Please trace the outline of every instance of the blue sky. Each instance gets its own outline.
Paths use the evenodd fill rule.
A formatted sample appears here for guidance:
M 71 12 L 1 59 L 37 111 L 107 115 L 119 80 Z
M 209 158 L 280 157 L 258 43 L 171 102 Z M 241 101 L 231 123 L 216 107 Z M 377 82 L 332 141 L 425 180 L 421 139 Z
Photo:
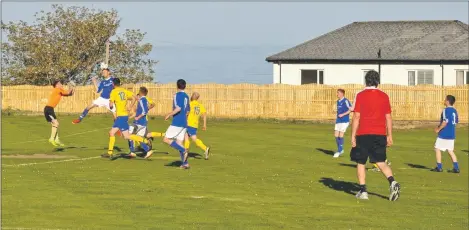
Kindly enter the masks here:
M 389 3 L 355 2 L 344 3 L 339 2 L 283 3 L 274 2 L 240 3 L 231 2 L 217 3 L 186 3 L 144 2 L 139 3 L 125 2 L 107 2 L 103 3 L 67 3 L 63 5 L 82 5 L 104 9 L 115 8 L 122 18 L 121 29 L 130 28 L 138 28 L 148 33 L 147 40 L 155 45 L 229 46 L 292 46 L 355 21 L 386 20 L 458 20 L 468 23 L 468 2 L 420 2 L 416 3 L 402 2 Z M 32 21 L 34 12 L 40 9 L 49 10 L 52 3 L 40 2 L 36 3 L 32 2 L 24 3 L 2 2 L 2 21 L 19 20 Z

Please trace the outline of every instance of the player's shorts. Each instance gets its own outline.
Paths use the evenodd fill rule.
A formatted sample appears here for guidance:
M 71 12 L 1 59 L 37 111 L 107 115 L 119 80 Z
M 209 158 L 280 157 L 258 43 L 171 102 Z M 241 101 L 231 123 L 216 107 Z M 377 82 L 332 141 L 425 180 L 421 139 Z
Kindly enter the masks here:
M 121 131 L 125 131 L 129 130 L 128 117 L 129 116 L 118 116 L 114 122 L 113 126 L 111 127 L 116 128 L 117 128 Z
M 336 123 L 335 126 L 335 131 L 336 131 L 340 132 L 345 133 L 349 125 L 348 121 L 347 123 Z
M 98 97 L 100 98 L 95 99 L 92 103 L 95 105 L 99 107 L 104 107 L 111 111 L 111 112 L 115 113 L 115 108 L 114 106 L 111 110 L 109 104 L 109 99 L 106 99 L 102 97 Z
M 52 120 L 56 120 L 57 118 L 54 111 L 54 108 L 49 106 L 45 106 L 44 111 L 44 115 L 47 122 L 52 122 Z
M 360 164 L 365 164 L 369 158 L 370 163 L 385 162 L 386 160 L 386 153 L 387 137 L 383 135 L 361 135 L 356 137 L 356 147 L 352 148 L 350 154 L 351 160 Z
M 142 137 L 146 137 L 148 131 L 146 126 L 144 126 L 136 124 L 133 124 L 129 126 L 129 132 L 130 134 L 134 134 Z
M 181 141 L 183 141 L 185 137 L 186 131 L 186 129 L 187 128 L 174 126 L 170 125 L 165 134 L 165 137 L 171 139 L 175 139 Z
M 193 136 L 197 134 L 197 128 L 192 127 L 188 126 L 187 128 L 187 132 L 189 136 Z
M 437 138 L 436 142 L 434 147 L 442 151 L 450 151 L 454 150 L 454 146 L 455 140 L 453 139 L 447 139 Z

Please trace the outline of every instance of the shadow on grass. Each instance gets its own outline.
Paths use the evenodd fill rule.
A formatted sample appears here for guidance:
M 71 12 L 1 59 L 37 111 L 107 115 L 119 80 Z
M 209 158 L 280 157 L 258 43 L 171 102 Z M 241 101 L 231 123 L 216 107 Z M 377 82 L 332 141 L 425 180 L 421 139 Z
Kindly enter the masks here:
M 469 153 L 469 150 L 461 150 L 464 152 Z
M 165 166 L 170 167 L 180 167 L 182 165 L 182 161 L 178 160 L 179 161 L 174 161 L 165 165 Z
M 189 152 L 188 155 L 189 158 L 200 159 L 202 159 L 202 155 L 197 153 Z
M 115 151 L 122 152 L 122 149 L 120 147 L 116 146 L 114 146 L 113 150 Z M 108 148 L 103 148 L 101 149 L 96 149 L 99 150 L 108 150 Z
M 406 163 L 406 165 L 410 166 L 409 167 L 418 169 L 431 170 L 431 168 L 427 167 L 427 166 L 415 164 L 410 163 Z
M 358 184 L 357 183 L 335 180 L 331 178 L 326 178 L 322 177 L 319 181 L 327 187 L 337 191 L 342 191 L 348 194 L 355 196 L 355 195 L 360 189 Z M 370 192 L 368 190 L 368 194 L 371 195 L 375 196 L 388 200 L 388 197 L 376 193 Z
M 340 166 L 351 167 L 352 168 L 356 168 L 357 166 L 357 164 L 351 164 L 339 163 Z
M 60 147 L 56 148 L 51 152 L 62 152 L 68 149 L 78 149 L 76 148 L 80 149 L 84 149 L 88 147 L 77 147 L 71 146 L 69 147 Z
M 317 148 L 315 149 L 325 154 L 330 155 L 334 155 L 334 151 L 322 149 L 323 148 Z

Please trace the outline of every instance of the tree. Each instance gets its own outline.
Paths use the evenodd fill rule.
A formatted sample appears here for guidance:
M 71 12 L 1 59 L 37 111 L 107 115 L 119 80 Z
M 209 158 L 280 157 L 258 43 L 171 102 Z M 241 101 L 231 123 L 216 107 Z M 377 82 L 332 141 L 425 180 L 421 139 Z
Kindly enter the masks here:
M 66 8 L 60 5 L 53 5 L 52 12 L 40 12 L 35 14 L 35 21 L 30 25 L 23 21 L 2 23 L 2 31 L 6 32 L 8 40 L 2 44 L 2 84 L 22 84 L 45 85 L 50 84 L 53 79 L 59 79 L 65 82 L 73 81 L 83 84 L 89 83 L 89 75 L 93 67 L 97 62 L 104 61 L 105 53 L 105 42 L 114 35 L 117 39 L 111 45 L 112 54 L 110 64 L 111 69 L 125 82 L 137 82 L 152 81 L 154 60 L 144 58 L 153 50 L 151 44 L 143 44 L 144 33 L 137 30 L 128 30 L 122 35 L 116 35 L 120 20 L 115 10 L 105 11 L 73 6 Z

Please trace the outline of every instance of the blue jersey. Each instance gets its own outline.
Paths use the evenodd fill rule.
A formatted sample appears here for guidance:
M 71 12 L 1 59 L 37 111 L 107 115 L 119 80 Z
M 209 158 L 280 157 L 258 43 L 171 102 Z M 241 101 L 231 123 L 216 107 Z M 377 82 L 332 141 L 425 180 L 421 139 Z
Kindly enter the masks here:
M 348 114 L 341 118 L 338 116 L 350 110 L 351 104 L 349 100 L 344 97 L 340 100 L 337 101 L 337 112 L 336 123 L 349 123 L 350 119 Z
M 182 110 L 173 116 L 172 125 L 171 123 L 172 126 L 181 127 L 187 127 L 187 114 L 190 110 L 189 99 L 189 97 L 185 92 L 181 91 L 177 93 L 176 93 L 173 100 L 173 110 L 177 108 L 179 108 Z
M 111 75 L 111 77 L 100 82 L 99 86 L 98 87 L 97 93 L 100 93 L 101 91 L 101 97 L 107 99 L 111 98 L 110 97 L 110 94 L 113 89 L 113 78 Z
M 139 99 L 137 106 L 136 116 L 139 116 L 143 114 L 143 116 L 139 119 L 134 121 L 134 124 L 142 125 L 143 126 L 147 126 L 147 116 L 146 116 L 148 112 L 148 101 L 145 96 L 144 96 Z
M 442 139 L 454 140 L 456 135 L 456 125 L 458 122 L 458 115 L 456 109 L 452 107 L 446 107 L 442 112 L 441 116 L 440 123 L 446 122 L 446 126 L 438 133 L 438 137 Z

